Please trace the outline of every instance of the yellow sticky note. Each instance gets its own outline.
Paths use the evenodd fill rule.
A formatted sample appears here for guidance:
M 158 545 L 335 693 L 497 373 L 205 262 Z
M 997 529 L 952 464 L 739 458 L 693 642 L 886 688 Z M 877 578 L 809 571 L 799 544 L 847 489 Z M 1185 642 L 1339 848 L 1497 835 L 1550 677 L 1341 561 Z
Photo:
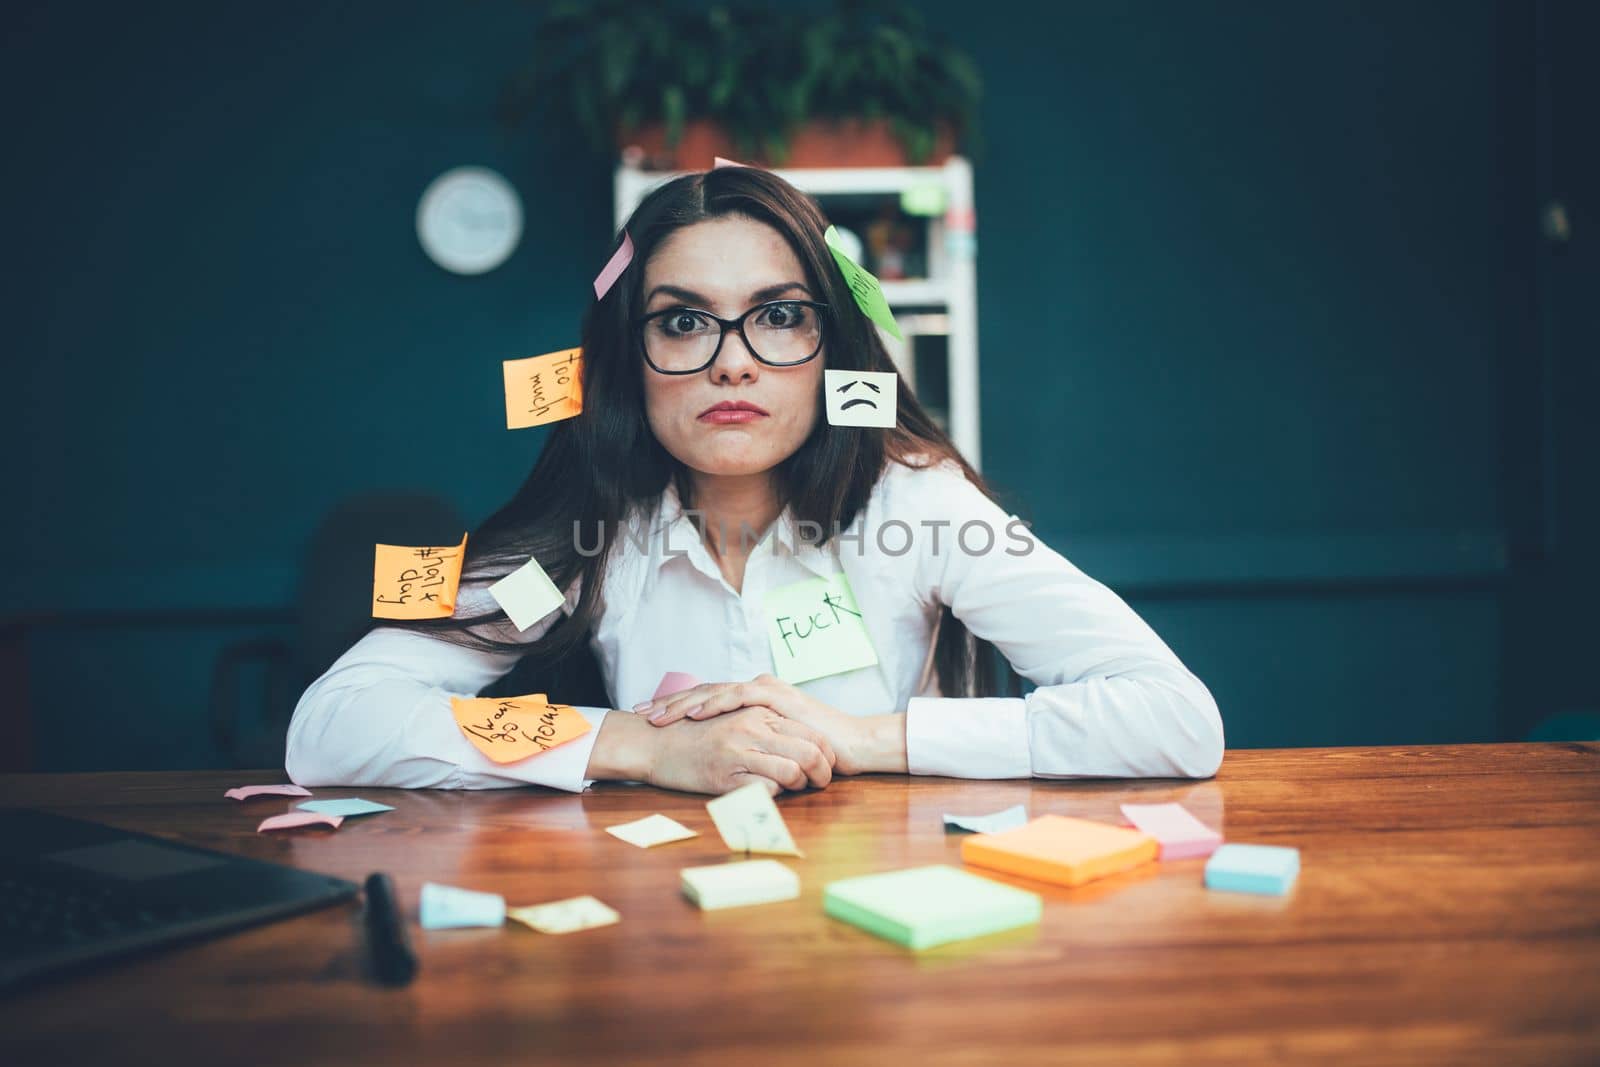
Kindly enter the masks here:
M 581 713 L 569 706 L 549 703 L 543 693 L 512 698 L 468 698 L 452 697 L 452 712 L 459 727 L 480 751 L 497 763 L 509 763 L 535 756 L 582 736 L 591 729 L 589 722 Z
M 639 820 L 606 828 L 607 833 L 640 848 L 649 848 L 656 845 L 684 840 L 698 836 L 696 832 L 668 817 L 660 814 L 655 814 Z
M 376 544 L 372 617 L 391 619 L 423 619 L 448 617 L 453 614 L 467 542 L 465 533 L 459 545 L 452 547 L 419 547 Z
M 878 660 L 860 610 L 855 601 L 846 575 L 841 572 L 828 578 L 816 577 L 768 591 L 763 602 L 775 672 L 781 679 L 792 684 L 877 664 Z
M 592 896 L 582 896 L 535 906 L 528 906 L 507 910 L 507 917 L 524 924 L 539 932 L 549 934 L 564 934 L 618 923 L 621 917 L 619 913 Z
M 582 411 L 581 379 L 582 358 L 580 347 L 503 362 L 507 423 L 509 429 L 528 428 L 576 416 Z
M 758 782 L 752 782 L 707 803 L 707 809 L 724 841 L 731 851 L 802 856 L 765 785 Z

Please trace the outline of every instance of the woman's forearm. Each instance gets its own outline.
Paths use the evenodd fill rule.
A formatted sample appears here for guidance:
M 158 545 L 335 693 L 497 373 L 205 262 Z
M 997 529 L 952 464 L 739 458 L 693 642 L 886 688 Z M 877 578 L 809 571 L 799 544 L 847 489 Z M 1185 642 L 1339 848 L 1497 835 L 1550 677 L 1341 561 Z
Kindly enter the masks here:
M 907 773 L 906 715 L 901 712 L 866 717 L 860 720 L 861 731 L 854 755 L 854 773 Z
M 585 777 L 594 780 L 650 781 L 660 731 L 638 716 L 624 711 L 613 711 L 604 718 L 591 753 Z

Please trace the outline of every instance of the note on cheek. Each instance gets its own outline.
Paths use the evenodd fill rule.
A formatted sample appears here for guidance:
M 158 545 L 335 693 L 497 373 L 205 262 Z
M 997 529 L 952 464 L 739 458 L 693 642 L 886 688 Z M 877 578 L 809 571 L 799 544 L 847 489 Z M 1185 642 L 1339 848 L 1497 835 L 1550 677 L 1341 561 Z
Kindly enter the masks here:
M 452 698 L 452 711 L 457 724 L 473 745 L 496 763 L 509 763 L 535 756 L 580 737 L 591 729 L 589 722 L 580 712 L 569 706 L 549 703 L 543 693 L 512 698 Z
M 843 241 L 835 227 L 830 225 L 825 233 L 825 240 L 860 310 L 872 321 L 881 326 L 896 339 L 903 338 L 877 278 L 853 261 L 844 249 Z
M 707 803 L 707 809 L 724 841 L 731 851 L 802 856 L 765 785 L 758 782 L 752 782 Z
M 450 617 L 453 613 L 467 541 L 465 534 L 459 545 L 452 547 L 417 547 L 376 544 L 372 617 L 391 619 L 421 619 Z
M 576 416 L 582 412 L 581 370 L 582 366 L 581 348 L 573 348 L 527 358 L 503 361 L 507 424 L 508 429 L 528 428 Z
M 828 578 L 813 578 L 779 588 L 768 593 L 763 602 L 775 672 L 784 681 L 795 683 L 873 665 L 878 662 L 860 611 L 855 602 L 846 576 L 841 572 Z

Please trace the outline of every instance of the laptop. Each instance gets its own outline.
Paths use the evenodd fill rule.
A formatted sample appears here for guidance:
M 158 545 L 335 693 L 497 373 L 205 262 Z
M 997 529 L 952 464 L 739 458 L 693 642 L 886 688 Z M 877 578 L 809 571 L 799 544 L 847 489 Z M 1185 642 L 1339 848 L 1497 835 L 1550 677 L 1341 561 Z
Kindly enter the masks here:
M 360 887 L 347 881 L 271 863 L 252 860 L 93 823 L 31 810 L 0 810 L 0 990 L 9 990 L 38 978 L 91 963 L 259 923 L 352 898 Z

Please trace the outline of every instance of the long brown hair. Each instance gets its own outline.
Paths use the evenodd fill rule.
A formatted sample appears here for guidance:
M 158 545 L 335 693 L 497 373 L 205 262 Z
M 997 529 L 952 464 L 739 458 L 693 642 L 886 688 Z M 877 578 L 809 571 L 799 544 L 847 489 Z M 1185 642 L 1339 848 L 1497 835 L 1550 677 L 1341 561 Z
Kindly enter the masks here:
M 871 321 L 860 311 L 823 237 L 828 224 L 816 202 L 771 172 L 748 167 L 724 167 L 677 177 L 649 192 L 624 227 L 634 247 L 634 258 L 603 298 L 590 305 L 582 326 L 582 413 L 555 425 L 530 474 L 514 496 L 470 535 L 462 582 L 493 581 L 535 557 L 559 589 L 582 579 L 576 608 L 531 645 L 502 642 L 467 628 L 505 618 L 501 613 L 399 624 L 481 649 L 524 652 L 537 665 L 558 662 L 583 647 L 603 609 L 601 579 L 622 525 L 635 510 L 652 508 L 672 478 L 686 509 L 694 507 L 690 473 L 657 442 L 646 421 L 641 343 L 634 322 L 642 310 L 642 278 L 651 254 L 673 231 L 703 221 L 737 214 L 767 224 L 784 236 L 805 268 L 807 286 L 826 304 L 823 357 L 830 368 L 890 372 L 896 369 Z M 985 495 L 994 495 L 897 375 L 897 425 L 891 429 L 837 427 L 820 417 L 802 445 L 772 471 L 780 502 L 791 507 L 796 521 L 814 523 L 824 545 L 860 513 L 888 463 L 954 461 Z M 993 646 L 975 639 L 946 606 L 940 618 L 933 664 L 944 696 L 990 695 L 1002 672 Z M 579 552 L 576 533 L 597 528 L 598 545 Z

